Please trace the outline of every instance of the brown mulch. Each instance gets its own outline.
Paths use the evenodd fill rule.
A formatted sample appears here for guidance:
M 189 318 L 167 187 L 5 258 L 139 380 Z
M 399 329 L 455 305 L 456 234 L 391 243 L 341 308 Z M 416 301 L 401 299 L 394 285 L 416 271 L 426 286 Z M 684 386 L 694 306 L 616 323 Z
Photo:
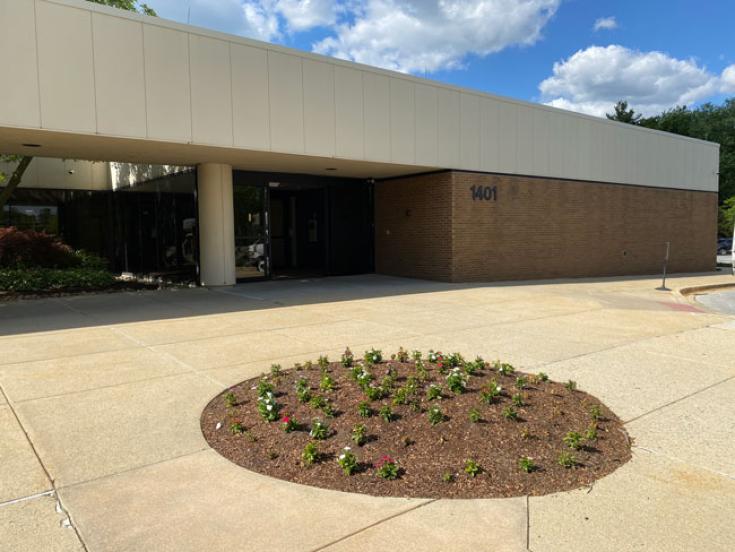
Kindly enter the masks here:
M 630 459 L 630 441 L 619 418 L 596 398 L 579 390 L 570 391 L 563 383 L 539 381 L 528 374 L 502 375 L 490 364 L 469 377 L 465 392 L 457 395 L 448 390 L 445 377 L 435 364 L 424 361 L 430 380 L 419 384 L 418 406 L 394 405 L 395 390 L 404 385 L 408 376 L 416 374 L 414 362 L 385 361 L 370 367 L 378 385 L 391 364 L 398 372 L 390 397 L 370 402 L 350 375 L 351 370 L 334 361 L 327 370 L 336 384 L 334 391 L 320 392 L 321 369 L 317 366 L 284 370 L 277 377 L 267 376 L 275 385 L 275 398 L 281 410 L 277 421 L 267 422 L 257 413 L 257 378 L 237 384 L 213 399 L 202 413 L 201 426 L 206 441 L 223 456 L 245 468 L 281 479 L 318 487 L 372 495 L 433 498 L 479 498 L 539 495 L 583 487 L 610 473 Z M 296 399 L 295 382 L 302 377 L 308 379 L 312 395 L 326 396 L 337 411 L 333 418 Z M 597 439 L 585 441 L 579 450 L 571 450 L 562 440 L 570 430 L 584 434 L 593 421 L 589 410 L 598 404 L 603 415 L 597 421 Z M 386 481 L 376 475 L 375 463 L 386 454 L 398 462 L 400 478 Z M 518 420 L 503 417 L 502 410 L 512 405 L 511 395 L 517 393 L 516 378 L 523 375 L 530 381 L 522 392 L 524 406 L 516 407 Z M 350 446 L 360 463 L 359 472 L 347 477 L 336 461 L 344 446 Z M 309 435 L 309 426 L 315 417 L 330 425 L 328 439 L 315 442 Z M 504 389 L 492 405 L 483 401 L 479 391 L 493 379 Z M 320 461 L 308 467 L 302 463 L 302 449 L 312 440 L 320 451 Z M 356 423 L 367 426 L 368 441 L 361 447 L 351 441 L 351 432 Z M 280 419 L 286 414 L 302 424 L 302 429 L 288 433 L 283 430 Z M 437 404 L 447 419 L 432 427 L 426 411 Z M 443 399 L 427 401 L 425 387 L 432 383 L 442 385 Z M 574 454 L 577 466 L 565 469 L 557 462 L 562 451 Z M 482 470 L 474 479 L 463 472 L 467 458 L 476 461 Z M 376 415 L 382 405 L 390 405 L 397 419 L 386 423 Z M 528 474 L 519 468 L 520 457 L 531 457 L 537 469 Z M 370 418 L 359 417 L 358 404 L 367 400 L 375 413 Z M 467 415 L 473 407 L 481 412 L 481 421 L 472 424 Z M 235 406 L 226 406 L 226 394 L 232 392 L 236 398 Z M 232 433 L 231 424 L 241 422 L 245 433 Z M 449 473 L 452 481 L 444 481 Z

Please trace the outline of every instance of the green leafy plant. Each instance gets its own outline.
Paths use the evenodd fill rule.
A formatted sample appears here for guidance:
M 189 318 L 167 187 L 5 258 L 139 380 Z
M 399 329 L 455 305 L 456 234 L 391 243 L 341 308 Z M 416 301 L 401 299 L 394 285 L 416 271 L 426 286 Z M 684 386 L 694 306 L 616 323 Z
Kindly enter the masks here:
M 469 410 L 468 415 L 470 422 L 474 423 L 478 423 L 481 419 L 481 415 L 480 411 L 476 408 L 473 408 Z
M 259 380 L 256 389 L 257 394 L 260 398 L 268 394 L 268 393 L 272 394 L 275 390 L 274 385 L 269 381 L 267 377 L 264 377 Z
M 519 393 L 515 393 L 517 394 L 512 395 L 511 400 L 514 406 L 518 407 L 522 407 L 524 404 L 523 395 Z
M 501 414 L 505 419 L 512 420 L 517 420 L 518 418 L 518 414 L 516 410 L 511 406 L 507 406 L 502 410 Z
M 488 404 L 491 404 L 495 402 L 497 398 L 501 395 L 502 391 L 502 387 L 498 385 L 497 381 L 493 380 L 486 385 L 485 389 L 481 392 L 481 396 L 482 400 Z
M 272 364 L 270 370 L 272 376 L 276 378 L 277 378 L 281 375 L 282 369 L 281 365 L 279 364 Z
M 480 472 L 481 474 L 482 469 L 476 461 L 472 459 L 466 459 L 464 466 L 464 472 L 471 478 L 475 478 Z
M 382 351 L 372 348 L 364 353 L 364 359 L 366 363 L 373 364 L 379 364 L 382 360 Z
M 329 366 L 329 361 L 327 356 L 325 355 L 320 355 L 317 361 L 317 363 L 320 368 L 322 372 L 326 372 Z
M 444 421 L 445 417 L 442 411 L 438 406 L 434 406 L 427 411 L 427 416 L 429 421 L 432 426 L 434 426 Z
M 398 464 L 394 459 L 387 455 L 383 455 L 376 465 L 376 474 L 380 477 L 387 480 L 394 480 L 398 478 L 399 474 L 399 468 Z
M 589 426 L 585 432 L 585 440 L 590 441 L 596 441 L 598 437 L 598 428 L 597 423 L 593 422 Z
M 563 451 L 559 456 L 557 462 L 558 464 L 567 469 L 575 467 L 577 464 L 576 458 L 571 452 Z
M 296 419 L 288 415 L 284 415 L 281 420 L 281 426 L 284 431 L 288 433 L 298 430 L 300 426 Z
M 549 376 L 544 372 L 539 372 L 536 377 L 537 381 L 540 382 L 546 382 L 549 380 Z
M 372 410 L 367 402 L 361 402 L 358 406 L 358 413 L 360 417 L 367 418 L 371 417 L 373 415 L 373 411 Z
M 356 456 L 352 453 L 350 447 L 344 447 L 342 451 L 339 455 L 337 459 L 338 464 L 342 469 L 345 474 L 349 476 L 355 473 L 356 469 L 357 471 L 358 464 Z
M 382 399 L 385 395 L 385 390 L 380 386 L 371 385 L 365 389 L 365 393 L 368 399 L 374 401 Z
M 464 365 L 465 361 L 463 357 L 460 353 L 455 352 L 445 357 L 446 364 L 450 368 L 455 368 L 460 367 Z
M 428 380 L 429 376 L 428 370 L 426 368 L 423 362 L 420 359 L 415 361 L 416 376 L 418 381 L 424 382 Z
M 571 392 L 573 392 L 577 389 L 577 385 L 576 381 L 570 379 L 566 384 L 565 382 L 565 388 Z
M 442 480 L 446 483 L 450 483 L 454 481 L 455 477 L 453 473 L 449 471 L 445 471 L 442 475 Z
M 515 385 L 517 389 L 522 390 L 526 387 L 528 383 L 528 379 L 526 377 L 522 376 L 518 376 L 515 381 Z
M 299 378 L 295 383 L 297 399 L 300 403 L 309 403 L 311 399 L 311 392 L 310 387 L 308 381 L 304 378 Z
M 323 440 L 327 438 L 329 433 L 329 426 L 323 422 L 318 419 L 313 419 L 311 427 L 309 434 L 312 438 L 319 440 Z
M 389 405 L 384 405 L 379 409 L 378 416 L 384 421 L 389 423 L 394 420 L 394 415 Z
M 257 408 L 259 413 L 263 419 L 269 422 L 277 420 L 279 416 L 280 405 L 277 404 L 271 392 L 266 392 L 265 394 L 258 397 Z
M 332 391 L 334 388 L 335 382 L 328 374 L 324 374 L 320 381 L 320 389 L 323 391 Z
M 408 351 L 404 350 L 403 347 L 400 347 L 398 352 L 396 353 L 395 357 L 398 362 L 405 363 L 409 361 L 409 355 Z
M 600 405 L 599 404 L 595 404 L 590 407 L 590 415 L 593 421 L 597 421 L 601 419 L 602 417 L 602 410 Z
M 474 375 L 485 367 L 485 363 L 483 359 L 478 356 L 474 361 L 470 362 L 466 362 L 463 367 L 466 374 L 471 376 Z
M 570 431 L 563 437 L 563 441 L 570 449 L 577 450 L 581 448 L 583 440 L 583 436 L 578 432 L 574 431 Z
M 454 367 L 446 377 L 447 385 L 452 392 L 456 394 L 461 394 L 465 391 L 467 383 L 467 377 L 458 367 Z
M 441 386 L 435 384 L 431 384 L 427 387 L 426 396 L 427 400 L 431 401 L 434 400 L 441 399 L 442 395 L 442 390 Z
M 228 408 L 231 408 L 237 405 L 237 398 L 233 392 L 228 392 L 224 397 L 225 406 Z
M 343 367 L 348 368 L 352 367 L 354 363 L 354 356 L 351 350 L 347 347 L 341 357 L 341 363 Z
M 518 462 L 519 468 L 526 473 L 530 473 L 538 468 L 537 467 L 532 458 L 526 456 L 522 456 Z
M 313 442 L 307 443 L 302 452 L 301 458 L 304 465 L 312 465 L 319 461 L 319 453 L 317 445 Z
M 515 371 L 515 368 L 511 364 L 507 363 L 503 363 L 499 361 L 496 361 L 493 366 L 501 375 L 506 376 L 512 375 Z
M 415 363 L 419 363 L 422 359 L 422 353 L 418 350 L 413 350 L 411 354 L 412 357 Z
M 353 427 L 352 431 L 351 436 L 352 441 L 359 446 L 364 445 L 367 439 L 367 427 L 363 424 L 358 424 Z
M 246 430 L 244 425 L 240 422 L 236 421 L 230 424 L 230 430 L 233 435 L 246 433 L 245 432 Z

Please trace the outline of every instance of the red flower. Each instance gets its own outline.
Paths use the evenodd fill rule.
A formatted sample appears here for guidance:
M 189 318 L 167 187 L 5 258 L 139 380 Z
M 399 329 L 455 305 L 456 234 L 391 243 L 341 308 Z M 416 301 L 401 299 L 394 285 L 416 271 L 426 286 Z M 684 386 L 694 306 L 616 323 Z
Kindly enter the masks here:
M 282 418 L 282 422 L 286 424 L 290 422 L 290 417 L 286 415 Z

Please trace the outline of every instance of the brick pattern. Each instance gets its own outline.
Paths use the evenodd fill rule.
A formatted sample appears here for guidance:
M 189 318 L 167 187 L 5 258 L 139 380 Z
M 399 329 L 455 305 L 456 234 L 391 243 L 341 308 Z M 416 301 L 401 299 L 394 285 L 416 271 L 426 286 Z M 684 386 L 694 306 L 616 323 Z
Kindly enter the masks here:
M 376 272 L 456 282 L 650 274 L 660 273 L 665 241 L 671 241 L 670 272 L 692 272 L 712 270 L 717 216 L 717 194 L 681 190 L 462 172 L 445 172 L 376 183 Z M 497 200 L 473 200 L 471 186 L 495 187 Z

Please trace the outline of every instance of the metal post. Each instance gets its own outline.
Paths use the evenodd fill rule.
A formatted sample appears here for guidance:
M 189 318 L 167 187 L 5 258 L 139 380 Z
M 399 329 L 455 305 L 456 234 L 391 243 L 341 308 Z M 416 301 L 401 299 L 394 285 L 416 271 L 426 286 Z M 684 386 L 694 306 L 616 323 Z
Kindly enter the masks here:
M 655 289 L 663 291 L 670 291 L 666 286 L 667 264 L 669 259 L 670 253 L 670 242 L 667 241 L 666 244 L 665 255 L 663 265 L 663 274 L 662 285 Z

